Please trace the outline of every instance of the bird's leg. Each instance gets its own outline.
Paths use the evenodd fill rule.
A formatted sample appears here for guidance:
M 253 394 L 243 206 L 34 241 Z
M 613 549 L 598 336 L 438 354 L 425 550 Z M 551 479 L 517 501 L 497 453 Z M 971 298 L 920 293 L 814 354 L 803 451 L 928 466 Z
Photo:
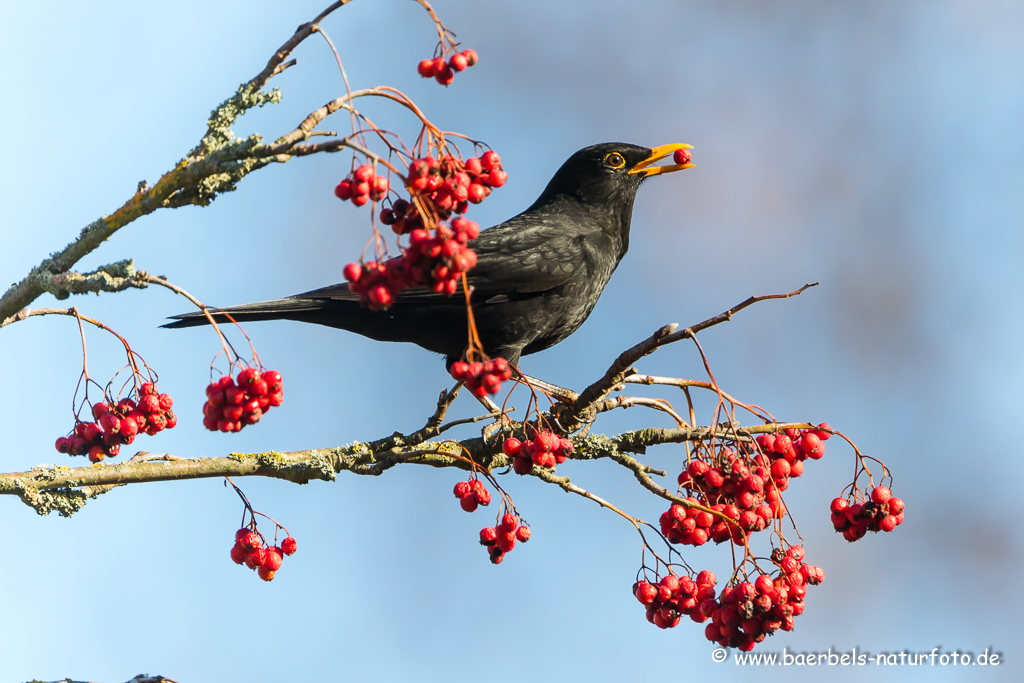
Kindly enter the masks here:
M 579 396 L 576 392 L 524 374 L 517 369 L 521 381 L 529 387 L 538 390 L 567 405 L 572 405 Z
M 487 396 L 476 396 L 477 400 L 481 403 L 488 412 L 488 414 L 493 414 L 501 412 L 501 407 L 499 406 Z

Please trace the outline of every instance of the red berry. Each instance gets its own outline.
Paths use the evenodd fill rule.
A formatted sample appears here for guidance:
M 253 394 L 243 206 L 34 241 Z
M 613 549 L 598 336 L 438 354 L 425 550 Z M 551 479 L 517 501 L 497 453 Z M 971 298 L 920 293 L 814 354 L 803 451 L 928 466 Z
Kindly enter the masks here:
M 513 471 L 520 475 L 524 475 L 528 474 L 532 471 L 533 463 L 532 459 L 527 457 L 520 457 L 518 456 L 513 458 Z
M 487 506 L 491 501 L 491 495 L 489 491 L 481 485 L 474 490 L 474 496 L 476 501 L 481 505 Z
M 106 414 L 109 410 L 109 405 L 104 402 L 100 402 L 93 405 L 91 411 L 93 416 L 95 420 L 99 421 L 105 413 Z
M 232 546 L 230 553 L 230 557 L 235 564 L 243 564 L 248 553 L 248 551 L 239 544 L 237 543 Z
M 635 596 L 641 604 L 650 605 L 658 597 L 658 588 L 652 584 L 646 581 L 643 581 L 638 583 L 634 591 Z
M 498 169 L 492 171 L 486 176 L 488 185 L 495 188 L 503 186 L 506 183 L 508 175 L 504 170 Z
M 553 433 L 545 431 L 539 431 L 534 438 L 534 443 L 539 451 L 546 452 L 553 451 L 558 444 L 558 438 Z
M 679 589 L 680 583 L 678 577 L 673 574 L 668 574 L 661 579 L 659 586 L 666 588 L 671 593 L 676 593 Z
M 878 486 L 873 489 L 870 495 L 872 501 L 880 505 L 888 503 L 892 497 L 891 491 L 888 487 L 882 486 Z
M 418 73 L 425 78 L 429 78 L 434 76 L 434 59 L 425 59 L 420 61 L 417 68 Z
M 257 546 L 249 550 L 244 561 L 246 565 L 251 569 L 256 569 L 262 565 L 266 557 L 266 549 L 261 546 Z
M 392 303 L 394 298 L 390 289 L 384 284 L 373 286 L 368 292 L 368 296 L 371 304 L 371 308 L 387 308 Z
M 110 412 L 103 414 L 99 421 L 104 431 L 111 434 L 116 434 L 120 430 L 121 422 L 120 418 L 114 414 Z
M 373 167 L 369 164 L 361 164 L 353 173 L 353 177 L 358 183 L 369 182 L 376 176 Z
M 825 446 L 821 439 L 815 432 L 807 431 L 800 438 L 798 444 L 801 450 L 811 459 L 820 459 L 825 454 Z
M 516 537 L 519 541 L 524 543 L 528 541 L 531 536 L 531 531 L 529 527 L 524 526 L 520 526 L 516 531 Z
M 501 168 L 500 156 L 492 150 L 490 150 L 481 155 L 480 160 L 482 167 L 488 171 Z
M 475 65 L 478 61 L 478 56 L 475 50 L 471 49 L 467 49 L 461 53 L 467 60 L 467 65 L 471 67 Z
M 498 527 L 500 531 L 511 532 L 515 531 L 518 526 L 518 521 L 515 516 L 510 513 L 505 513 L 502 518 Z
M 675 164 L 686 164 L 690 163 L 692 158 L 689 150 L 685 149 L 679 149 L 674 152 L 673 156 L 673 160 Z
M 261 579 L 267 582 L 272 581 L 276 573 L 274 570 L 270 570 L 265 567 L 260 566 L 258 570 L 258 574 Z
M 512 550 L 516 543 L 516 537 L 514 533 L 508 532 L 503 532 L 499 531 L 497 537 L 495 545 L 503 552 L 506 553 Z
M 258 534 L 248 529 L 241 529 L 236 532 L 236 542 L 248 551 L 250 551 L 262 545 Z
M 268 392 L 272 394 L 282 392 L 283 380 L 280 372 L 272 370 L 267 370 L 260 376 L 267 384 L 268 388 Z
M 839 513 L 845 511 L 849 506 L 849 502 L 845 499 L 841 497 L 836 497 L 830 505 L 830 511 L 833 513 Z
M 343 201 L 349 200 L 353 195 L 352 183 L 348 178 L 340 182 L 334 190 L 335 196 Z
M 510 457 L 514 457 L 520 452 L 522 445 L 521 440 L 511 437 L 503 441 L 502 450 L 504 454 Z
M 460 53 L 457 53 L 451 57 L 448 63 L 451 69 L 457 72 L 460 72 L 464 70 L 469 66 L 468 61 L 465 55 Z
M 234 404 L 228 404 L 223 407 L 221 411 L 224 419 L 232 422 L 240 419 L 244 412 L 243 406 Z
M 498 534 L 497 530 L 492 527 L 488 527 L 481 530 L 479 535 L 480 539 L 480 544 L 486 546 L 492 546 L 496 542 Z
M 696 580 L 697 586 L 713 586 L 717 583 L 717 579 L 714 573 L 709 570 L 702 570 L 698 575 Z
M 455 73 L 447 63 L 444 63 L 443 68 L 435 74 L 435 79 L 439 84 L 447 86 L 451 84 L 454 81 Z
M 261 566 L 271 571 L 275 571 L 279 569 L 283 561 L 283 553 L 281 547 L 274 546 L 266 549 L 265 556 Z
M 139 431 L 139 427 L 138 422 L 130 415 L 121 419 L 119 429 L 119 434 L 127 443 L 131 443 Z M 177 415 L 169 410 L 166 414 L 167 424 L 167 428 L 173 428 L 177 423 Z
M 246 401 L 246 393 L 244 389 L 232 383 L 225 388 L 225 403 L 231 405 L 239 405 Z
M 293 537 L 289 536 L 282 541 L 280 545 L 281 551 L 286 555 L 290 555 L 294 554 L 297 550 L 297 541 Z
M 353 283 L 359 280 L 359 279 L 362 274 L 362 267 L 357 263 L 348 263 L 343 270 L 343 274 L 346 280 Z
M 827 440 L 831 437 L 831 433 L 824 430 L 830 430 L 831 428 L 829 424 L 823 422 L 818 425 L 818 430 L 815 431 L 816 435 L 823 441 Z
M 240 371 L 237 377 L 236 382 L 238 386 L 244 389 L 248 389 L 252 382 L 259 377 L 259 372 L 254 368 L 245 368 Z
M 138 400 L 138 409 L 147 415 L 149 415 L 160 412 L 160 400 L 155 394 L 147 393 Z

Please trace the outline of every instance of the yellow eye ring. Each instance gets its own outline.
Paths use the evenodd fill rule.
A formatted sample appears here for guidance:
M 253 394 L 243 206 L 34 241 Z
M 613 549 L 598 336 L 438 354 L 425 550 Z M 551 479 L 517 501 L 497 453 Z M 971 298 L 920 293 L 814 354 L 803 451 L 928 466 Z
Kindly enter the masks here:
M 616 152 L 612 152 L 605 157 L 604 162 L 606 165 L 614 169 L 622 168 L 625 164 L 625 160 L 622 155 Z

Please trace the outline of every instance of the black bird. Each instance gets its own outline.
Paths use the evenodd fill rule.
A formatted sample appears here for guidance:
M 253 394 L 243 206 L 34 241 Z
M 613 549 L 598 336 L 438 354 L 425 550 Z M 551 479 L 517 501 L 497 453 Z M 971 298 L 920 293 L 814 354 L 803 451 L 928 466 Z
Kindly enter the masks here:
M 650 148 L 622 143 L 606 143 L 585 148 L 572 155 L 555 174 L 539 198 L 519 216 L 483 231 L 469 245 L 479 257 L 476 266 L 468 273 L 475 324 L 485 352 L 492 357 L 503 357 L 517 367 L 521 356 L 541 351 L 567 338 L 586 320 L 628 247 L 630 224 L 635 194 L 642 181 L 650 176 L 692 167 L 691 163 L 657 166 L 652 164 L 690 145 L 674 144 Z M 362 305 L 344 282 L 294 296 L 222 309 L 238 321 L 285 319 L 315 323 L 355 332 L 379 341 L 410 342 L 446 356 L 448 366 L 461 358 L 467 346 L 467 312 L 463 296 L 435 293 L 425 288 L 404 289 L 386 311 L 372 311 Z M 199 312 L 174 316 L 178 320 L 163 327 L 175 328 L 206 324 L 208 319 Z M 226 320 L 220 313 L 213 313 L 218 322 Z

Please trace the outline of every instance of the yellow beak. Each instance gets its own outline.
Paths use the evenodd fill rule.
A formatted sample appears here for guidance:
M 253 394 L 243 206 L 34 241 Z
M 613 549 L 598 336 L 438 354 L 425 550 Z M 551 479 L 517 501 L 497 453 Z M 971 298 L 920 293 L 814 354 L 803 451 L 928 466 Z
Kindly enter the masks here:
M 688 163 L 659 166 L 652 166 L 650 165 L 682 149 L 692 149 L 692 146 L 687 144 L 669 144 L 652 148 L 652 155 L 640 162 L 629 171 L 630 174 L 639 173 L 645 178 L 654 175 L 682 170 L 696 166 L 692 163 Z

